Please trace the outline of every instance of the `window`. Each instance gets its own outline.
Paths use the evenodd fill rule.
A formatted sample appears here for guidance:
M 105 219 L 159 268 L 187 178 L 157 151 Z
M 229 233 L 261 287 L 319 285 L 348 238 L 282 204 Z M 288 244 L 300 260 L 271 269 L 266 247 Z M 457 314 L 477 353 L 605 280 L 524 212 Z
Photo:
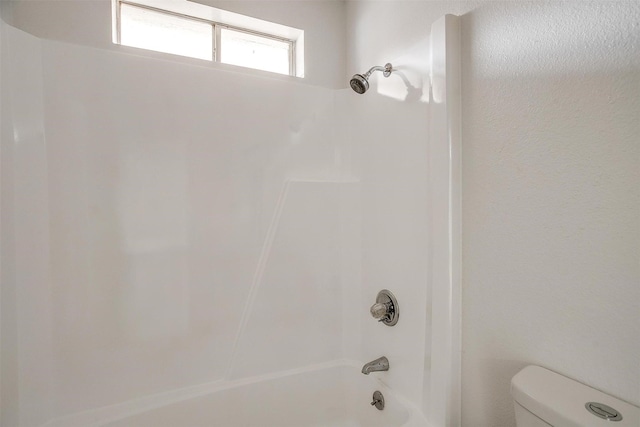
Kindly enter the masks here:
M 291 60 L 290 56 L 292 52 L 291 42 L 278 40 L 256 35 L 250 33 L 227 28 L 223 28 L 221 31 L 220 43 L 221 47 L 220 58 L 220 62 L 284 74 L 291 74 Z
M 208 60 L 213 60 L 213 48 L 214 30 L 211 24 L 168 14 L 132 5 L 121 3 L 120 8 L 120 44 L 128 46 Z
M 114 43 L 139 48 L 262 70 L 287 75 L 303 77 L 302 56 L 303 31 L 190 2 L 179 0 L 161 3 L 157 0 L 114 0 Z M 226 18 L 226 23 L 215 18 Z M 169 3 L 171 10 L 166 10 Z

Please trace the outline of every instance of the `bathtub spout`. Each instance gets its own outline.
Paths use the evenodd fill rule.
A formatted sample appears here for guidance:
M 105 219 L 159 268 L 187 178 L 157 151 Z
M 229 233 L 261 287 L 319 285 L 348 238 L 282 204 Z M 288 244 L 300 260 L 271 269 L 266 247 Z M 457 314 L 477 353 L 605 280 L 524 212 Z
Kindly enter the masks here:
M 377 359 L 365 364 L 362 369 L 362 374 L 368 375 L 372 372 L 383 371 L 389 371 L 389 362 L 387 358 L 383 356 Z

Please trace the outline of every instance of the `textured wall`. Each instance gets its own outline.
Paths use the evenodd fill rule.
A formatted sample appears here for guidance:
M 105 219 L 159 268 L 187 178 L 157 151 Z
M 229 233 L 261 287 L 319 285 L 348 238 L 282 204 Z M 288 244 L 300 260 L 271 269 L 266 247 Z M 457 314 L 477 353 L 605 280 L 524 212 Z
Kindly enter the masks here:
M 488 3 L 463 17 L 463 98 L 463 231 L 464 235 L 463 348 L 463 394 L 464 426 L 512 426 L 514 422 L 509 395 L 509 378 L 527 364 L 542 365 L 629 401 L 640 403 L 640 148 L 640 28 L 640 4 L 636 2 L 610 3 Z

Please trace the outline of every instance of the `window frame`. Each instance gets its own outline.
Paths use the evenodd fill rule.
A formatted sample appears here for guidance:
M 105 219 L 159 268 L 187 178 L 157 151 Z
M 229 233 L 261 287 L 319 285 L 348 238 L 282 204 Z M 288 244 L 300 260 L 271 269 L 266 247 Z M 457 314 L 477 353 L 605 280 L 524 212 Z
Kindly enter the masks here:
M 223 28 L 264 38 L 286 43 L 289 45 L 289 53 L 288 57 L 289 65 L 289 76 L 297 77 L 296 68 L 296 40 L 246 28 L 221 22 L 148 5 L 129 0 L 114 0 L 114 9 L 113 14 L 115 19 L 114 32 L 114 42 L 119 45 L 122 45 L 121 40 L 122 23 L 121 8 L 122 4 L 132 7 L 148 10 L 153 12 L 208 24 L 212 26 L 212 46 L 213 50 L 211 62 L 224 64 L 221 60 L 221 29 Z M 256 70 L 270 72 L 260 69 L 242 66 L 240 67 Z

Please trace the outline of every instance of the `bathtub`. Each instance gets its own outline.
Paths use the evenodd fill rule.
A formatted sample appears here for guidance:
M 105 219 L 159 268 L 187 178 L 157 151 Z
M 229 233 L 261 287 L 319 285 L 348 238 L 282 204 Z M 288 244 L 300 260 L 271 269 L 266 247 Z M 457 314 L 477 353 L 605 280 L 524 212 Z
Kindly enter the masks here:
M 307 368 L 255 378 L 213 384 L 207 392 L 206 387 L 186 398 L 189 393 L 173 396 L 173 402 L 155 403 L 147 401 L 146 405 L 116 405 L 110 413 L 94 414 L 92 422 L 84 425 L 111 427 L 337 427 L 427 427 L 427 423 L 418 411 L 382 383 L 375 373 L 368 376 L 361 375 L 359 366 L 344 363 L 338 365 Z M 381 412 L 371 405 L 372 393 L 379 389 L 385 397 L 385 408 Z

